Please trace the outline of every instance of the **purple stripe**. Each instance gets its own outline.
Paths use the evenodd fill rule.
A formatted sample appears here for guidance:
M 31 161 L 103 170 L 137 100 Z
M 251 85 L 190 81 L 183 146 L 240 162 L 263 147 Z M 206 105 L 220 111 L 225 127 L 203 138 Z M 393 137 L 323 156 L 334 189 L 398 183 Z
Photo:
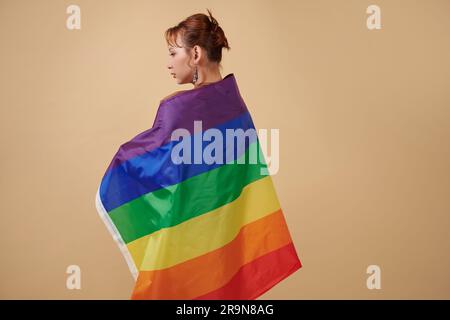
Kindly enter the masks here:
M 187 91 L 178 94 L 165 100 L 161 101 L 152 127 L 136 136 L 129 141 L 121 145 L 110 164 L 106 172 L 110 170 L 131 158 L 138 156 L 160 147 L 165 144 L 169 143 L 172 132 L 178 128 L 186 128 L 192 135 L 194 131 L 194 120 L 202 120 L 202 130 L 209 129 L 235 118 L 248 111 L 246 106 L 241 96 L 233 73 L 230 73 L 220 81 Z

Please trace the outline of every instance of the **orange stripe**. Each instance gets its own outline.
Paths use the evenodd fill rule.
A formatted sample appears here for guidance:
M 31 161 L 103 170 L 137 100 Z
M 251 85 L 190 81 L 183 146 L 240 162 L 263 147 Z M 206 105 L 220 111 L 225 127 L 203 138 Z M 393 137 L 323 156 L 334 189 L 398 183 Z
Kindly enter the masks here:
M 243 265 L 249 263 L 255 259 L 281 247 L 292 241 L 281 209 L 275 212 L 242 227 L 237 237 L 223 247 L 166 269 L 146 271 L 140 272 L 133 291 L 131 299 L 191 299 L 210 292 L 228 283 Z
M 196 298 L 198 300 L 253 300 L 257 298 L 297 270 L 303 266 L 298 257 L 294 244 L 291 243 L 264 255 L 243 266 L 233 277 L 231 281 L 224 286 L 209 293 Z

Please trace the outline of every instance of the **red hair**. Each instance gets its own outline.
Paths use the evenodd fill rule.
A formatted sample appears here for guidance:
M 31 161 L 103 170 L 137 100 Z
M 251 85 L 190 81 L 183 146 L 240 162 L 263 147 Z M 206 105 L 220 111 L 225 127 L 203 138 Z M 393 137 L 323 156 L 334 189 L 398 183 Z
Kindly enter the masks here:
M 165 38 L 168 45 L 181 46 L 176 43 L 176 39 L 179 33 L 186 49 L 192 49 L 196 44 L 206 50 L 208 59 L 211 61 L 220 63 L 222 58 L 222 48 L 230 49 L 228 42 L 223 30 L 219 25 L 216 19 L 212 15 L 209 9 L 207 9 L 209 16 L 202 13 L 195 14 L 188 17 L 177 25 L 166 30 L 165 34 Z

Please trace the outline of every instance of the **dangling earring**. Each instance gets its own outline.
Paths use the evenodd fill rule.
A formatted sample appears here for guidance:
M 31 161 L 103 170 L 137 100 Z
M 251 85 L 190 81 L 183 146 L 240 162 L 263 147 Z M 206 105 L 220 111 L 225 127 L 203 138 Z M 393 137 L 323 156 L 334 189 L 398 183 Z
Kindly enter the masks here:
M 195 84 L 197 82 L 198 78 L 198 73 L 197 66 L 195 66 L 195 69 L 193 78 L 192 82 L 193 80 L 193 84 Z

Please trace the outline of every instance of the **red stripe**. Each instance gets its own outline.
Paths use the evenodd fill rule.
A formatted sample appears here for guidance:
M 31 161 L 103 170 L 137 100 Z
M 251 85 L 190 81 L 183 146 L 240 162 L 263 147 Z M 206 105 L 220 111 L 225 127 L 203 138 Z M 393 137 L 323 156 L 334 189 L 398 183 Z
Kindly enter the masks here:
M 260 296 L 281 281 L 303 266 L 298 258 L 293 242 L 256 259 L 240 268 L 240 269 L 226 285 L 220 288 L 195 298 L 199 300 L 253 300 Z

